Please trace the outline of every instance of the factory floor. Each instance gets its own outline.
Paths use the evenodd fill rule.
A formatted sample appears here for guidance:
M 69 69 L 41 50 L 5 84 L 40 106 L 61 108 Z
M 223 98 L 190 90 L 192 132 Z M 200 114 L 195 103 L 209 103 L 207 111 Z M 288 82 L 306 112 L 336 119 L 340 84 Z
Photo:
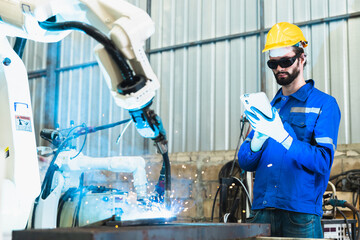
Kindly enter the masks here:
M 324 238 L 294 238 L 278 237 L 255 237 L 253 238 L 248 238 L 248 240 L 304 240 L 302 239 L 313 240 L 320 239 L 324 240 Z

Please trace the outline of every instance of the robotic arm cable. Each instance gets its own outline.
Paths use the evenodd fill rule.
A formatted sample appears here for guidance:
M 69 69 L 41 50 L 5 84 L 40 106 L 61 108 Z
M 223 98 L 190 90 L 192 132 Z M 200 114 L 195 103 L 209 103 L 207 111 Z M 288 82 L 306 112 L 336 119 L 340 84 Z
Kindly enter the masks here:
M 43 21 L 45 22 L 39 22 L 39 26 L 46 30 L 50 31 L 69 30 L 78 30 L 84 32 L 96 40 L 103 45 L 109 54 L 120 68 L 122 76 L 125 82 L 132 82 L 134 77 L 131 69 L 124 59 L 120 51 L 108 37 L 104 34 L 94 27 L 88 24 L 81 22 L 72 21 L 64 22 L 58 23 L 60 22 Z

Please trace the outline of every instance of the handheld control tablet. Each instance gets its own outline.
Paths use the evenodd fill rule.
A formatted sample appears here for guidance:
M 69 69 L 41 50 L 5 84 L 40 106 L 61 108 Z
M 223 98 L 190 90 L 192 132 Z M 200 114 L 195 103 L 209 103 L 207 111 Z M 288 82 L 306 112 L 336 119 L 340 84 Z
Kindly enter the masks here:
M 266 116 L 270 118 L 272 118 L 272 108 L 268 99 L 265 93 L 263 92 L 259 92 L 257 93 L 243 94 L 240 98 L 246 110 L 254 113 L 251 109 L 251 107 L 255 107 L 256 108 L 260 111 Z

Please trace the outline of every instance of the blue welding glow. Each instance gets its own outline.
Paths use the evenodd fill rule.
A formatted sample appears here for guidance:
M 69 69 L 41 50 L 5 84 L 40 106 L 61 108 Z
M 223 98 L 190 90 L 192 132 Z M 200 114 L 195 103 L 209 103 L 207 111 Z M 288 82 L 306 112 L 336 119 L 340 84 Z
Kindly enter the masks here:
M 174 200 L 172 202 L 172 206 L 170 210 L 167 209 L 163 203 L 151 202 L 145 205 L 131 205 L 126 209 L 121 217 L 121 220 L 124 221 L 134 220 L 149 219 L 160 218 L 169 219 L 174 217 L 181 212 L 184 208 L 181 203 L 180 201 Z
M 169 211 L 163 201 L 155 201 L 151 194 L 148 194 L 146 200 L 140 201 L 137 200 L 137 196 L 135 192 L 126 192 L 111 190 L 103 192 L 87 192 L 82 198 L 81 208 L 79 214 L 79 226 L 82 226 L 94 223 L 102 220 L 111 218 L 113 216 L 115 217 L 114 221 L 131 221 L 140 220 L 163 219 L 166 223 L 174 220 L 179 213 L 188 211 L 192 207 L 193 203 L 189 204 L 189 201 L 176 199 L 175 200 L 171 194 L 171 208 Z M 77 204 L 77 201 L 72 201 L 68 204 Z M 71 226 L 71 222 L 67 223 L 63 226 Z M 67 215 L 66 208 L 64 214 Z M 75 194 L 74 199 L 78 197 Z

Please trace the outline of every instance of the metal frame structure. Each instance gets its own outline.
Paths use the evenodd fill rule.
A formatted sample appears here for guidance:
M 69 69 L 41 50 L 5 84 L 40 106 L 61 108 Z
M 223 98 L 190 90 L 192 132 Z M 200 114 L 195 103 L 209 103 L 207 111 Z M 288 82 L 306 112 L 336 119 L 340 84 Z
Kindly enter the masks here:
M 147 53 L 149 55 L 180 49 L 187 48 L 225 41 L 249 36 L 258 35 L 260 36 L 260 46 L 264 45 L 266 33 L 271 29 L 269 28 L 264 28 L 264 21 L 263 12 L 264 4 L 264 0 L 261 0 L 260 15 L 260 29 L 258 30 L 245 32 L 236 34 L 232 34 L 223 36 L 174 45 L 154 49 L 150 49 L 150 42 L 148 41 L 146 45 Z M 56 81 L 57 75 L 61 72 L 69 71 L 77 69 L 81 69 L 98 65 L 96 61 L 65 67 L 59 67 L 59 58 L 58 43 L 51 43 L 49 46 L 47 62 L 47 69 L 33 71 L 29 72 L 29 80 L 41 77 L 47 77 L 48 81 L 51 82 Z M 329 23 L 335 21 L 360 17 L 360 11 L 354 13 L 335 16 L 295 23 L 298 27 L 316 25 L 314 24 Z M 266 87 L 265 76 L 265 55 L 261 59 L 261 90 L 265 91 Z M 52 83 L 48 83 L 47 90 L 55 87 L 53 91 L 57 92 L 58 87 Z M 151 12 L 151 0 L 148 0 L 147 10 L 150 15 Z M 56 102 L 55 106 L 54 110 L 56 110 Z

